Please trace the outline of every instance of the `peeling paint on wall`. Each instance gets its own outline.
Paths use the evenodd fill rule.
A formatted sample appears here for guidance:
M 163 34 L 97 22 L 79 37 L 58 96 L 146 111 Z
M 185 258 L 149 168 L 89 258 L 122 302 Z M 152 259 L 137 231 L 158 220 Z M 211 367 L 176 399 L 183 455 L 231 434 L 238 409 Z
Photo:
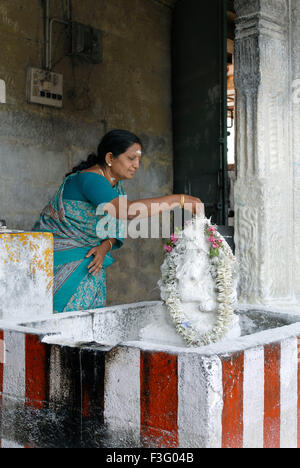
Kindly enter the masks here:
M 0 295 L 1 299 L 0 310 L 0 318 L 8 320 L 12 320 L 18 318 L 32 318 L 51 314 L 53 310 L 53 235 L 45 233 L 0 233 Z

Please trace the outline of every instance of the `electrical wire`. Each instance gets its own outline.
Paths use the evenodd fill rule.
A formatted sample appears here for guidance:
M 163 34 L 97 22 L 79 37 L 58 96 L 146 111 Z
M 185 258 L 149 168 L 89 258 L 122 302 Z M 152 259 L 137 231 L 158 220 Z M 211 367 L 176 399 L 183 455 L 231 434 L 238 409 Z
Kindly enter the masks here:
M 63 13 L 63 16 L 66 21 L 70 21 L 71 19 L 71 5 L 70 0 L 61 0 L 61 5 Z

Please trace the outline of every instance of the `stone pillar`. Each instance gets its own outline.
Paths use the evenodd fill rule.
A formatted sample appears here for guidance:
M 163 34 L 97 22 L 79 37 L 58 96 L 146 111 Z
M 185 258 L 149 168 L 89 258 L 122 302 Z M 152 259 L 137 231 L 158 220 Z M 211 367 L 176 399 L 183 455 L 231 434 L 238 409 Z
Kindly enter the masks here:
M 297 260 L 295 263 L 295 281 L 296 295 L 300 303 L 300 140 L 299 136 L 300 130 L 300 4 L 299 0 L 291 0 L 291 25 L 292 63 L 292 89 L 293 97 L 292 101 L 293 109 L 292 119 L 293 137 L 293 149 L 292 151 L 294 159 L 294 209 L 295 231 L 295 255 Z
M 295 303 L 294 277 L 295 273 L 293 214 L 293 166 L 291 144 L 291 59 L 289 8 L 289 0 L 235 0 L 235 7 L 237 15 L 235 51 L 235 83 L 237 94 L 237 135 L 236 143 L 237 177 L 235 185 L 235 231 L 236 253 L 239 260 L 241 273 L 239 293 L 240 303 L 251 304 L 261 304 L 280 307 Z

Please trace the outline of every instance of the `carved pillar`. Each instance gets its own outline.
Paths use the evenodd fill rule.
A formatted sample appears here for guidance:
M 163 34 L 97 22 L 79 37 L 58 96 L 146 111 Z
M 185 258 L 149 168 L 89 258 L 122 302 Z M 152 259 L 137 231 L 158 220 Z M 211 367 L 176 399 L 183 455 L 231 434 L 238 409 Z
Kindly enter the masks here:
M 299 137 L 300 127 L 300 2 L 297 0 L 291 0 L 291 32 L 292 66 L 292 118 L 293 140 L 292 152 L 294 157 L 294 209 L 295 231 L 295 279 L 296 295 L 300 303 L 300 141 Z
M 240 264 L 241 277 L 239 295 L 241 303 L 254 304 L 280 305 L 292 302 L 294 294 L 293 285 L 293 178 L 290 142 L 290 60 L 288 0 L 234 0 L 237 16 L 235 54 L 235 83 L 237 94 L 237 155 L 237 179 L 235 185 L 235 233 L 236 251 Z

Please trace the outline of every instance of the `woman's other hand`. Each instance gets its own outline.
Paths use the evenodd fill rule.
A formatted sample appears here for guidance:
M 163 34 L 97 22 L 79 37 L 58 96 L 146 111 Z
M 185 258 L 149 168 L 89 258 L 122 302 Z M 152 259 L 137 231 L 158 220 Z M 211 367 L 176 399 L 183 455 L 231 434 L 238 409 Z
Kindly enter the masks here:
M 95 247 L 90 250 L 86 256 L 86 258 L 90 257 L 93 255 L 94 257 L 92 261 L 88 266 L 89 273 L 95 276 L 101 271 L 104 262 L 105 254 L 106 256 L 108 250 L 106 246 L 102 244 L 99 246 Z

